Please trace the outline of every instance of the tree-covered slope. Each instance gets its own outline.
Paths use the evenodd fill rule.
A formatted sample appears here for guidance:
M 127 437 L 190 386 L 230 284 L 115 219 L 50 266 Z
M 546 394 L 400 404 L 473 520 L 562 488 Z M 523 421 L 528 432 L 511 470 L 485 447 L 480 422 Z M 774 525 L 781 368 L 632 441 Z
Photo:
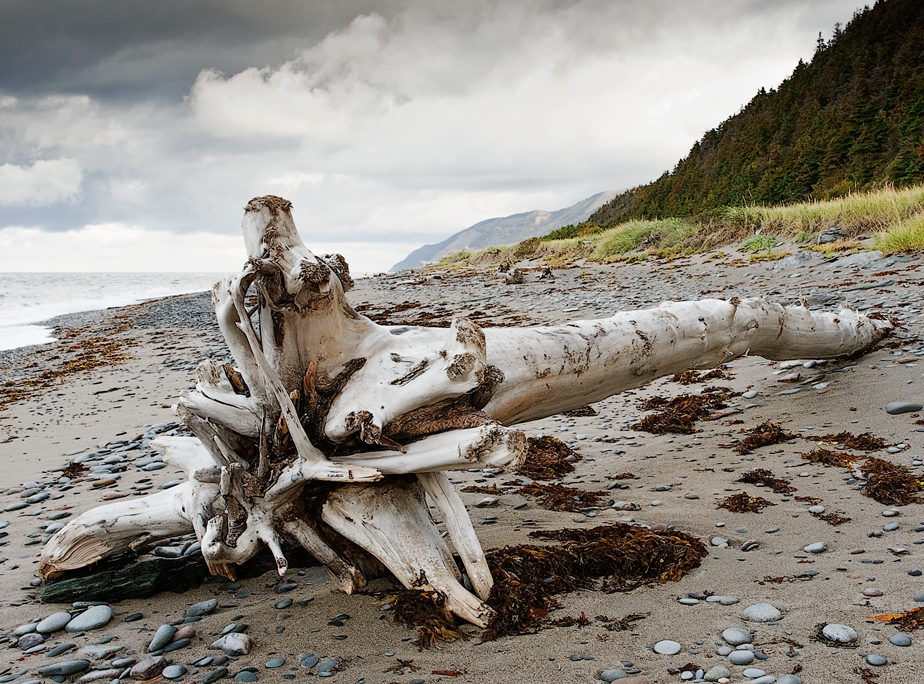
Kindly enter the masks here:
M 809 65 L 801 62 L 777 90 L 761 90 L 740 112 L 704 135 L 674 169 L 651 184 L 622 193 L 588 219 L 602 225 L 630 219 L 707 214 L 729 205 L 756 204 L 768 205 L 834 197 L 887 185 L 903 186 L 924 181 L 924 3 L 920 0 L 880 0 L 874 7 L 857 12 L 845 28 L 836 25 L 830 42 L 819 37 L 817 51 Z

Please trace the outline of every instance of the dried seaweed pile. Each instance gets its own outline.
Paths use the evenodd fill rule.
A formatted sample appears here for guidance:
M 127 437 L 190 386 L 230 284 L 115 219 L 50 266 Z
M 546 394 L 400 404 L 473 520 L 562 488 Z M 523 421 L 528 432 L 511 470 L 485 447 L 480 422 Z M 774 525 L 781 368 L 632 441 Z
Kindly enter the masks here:
M 903 466 L 898 466 L 886 460 L 875 458 L 869 458 L 859 467 L 866 477 L 866 482 L 863 486 L 862 493 L 880 503 L 887 505 L 905 505 L 913 503 L 922 503 L 922 498 L 916 493 L 924 491 L 924 485 L 911 473 Z
M 814 463 L 820 463 L 827 466 L 840 467 L 850 467 L 858 457 L 847 453 L 827 450 L 818 448 L 809 453 L 804 453 L 801 455 L 802 459 Z
M 699 420 L 707 419 L 712 411 L 727 407 L 727 400 L 737 394 L 726 388 L 710 387 L 705 389 L 698 395 L 680 395 L 669 400 L 662 397 L 654 397 L 646 401 L 639 407 L 644 411 L 659 411 L 630 426 L 635 430 L 645 431 L 654 434 L 692 434 L 699 431 L 692 426 Z
M 890 624 L 895 626 L 902 631 L 911 631 L 917 629 L 924 628 L 924 607 L 918 607 L 900 614 L 892 614 L 869 616 L 871 619 Z
M 421 648 L 430 648 L 440 641 L 449 642 L 464 638 L 464 634 L 459 628 L 452 613 L 445 606 L 445 597 L 437 592 L 431 591 L 403 590 L 389 601 L 394 609 L 393 617 L 396 623 L 416 628 L 419 636 L 417 643 Z
M 833 526 L 837 526 L 851 521 L 851 518 L 832 512 L 833 513 L 812 513 L 813 516 L 824 521 L 828 524 Z
M 544 509 L 558 511 L 579 511 L 592 506 L 599 506 L 600 498 L 606 496 L 604 491 L 584 491 L 558 484 L 543 484 L 534 482 L 519 489 L 516 493 L 538 499 L 537 503 Z
M 717 508 L 723 508 L 732 512 L 741 513 L 747 512 L 760 513 L 763 508 L 770 506 L 777 505 L 769 501 L 760 497 L 752 497 L 743 492 L 738 494 L 727 497 L 717 505 Z
M 726 380 L 734 378 L 734 374 L 729 372 L 727 368 L 723 366 L 704 373 L 696 370 L 689 370 L 682 373 L 676 374 L 670 378 L 670 382 L 675 382 L 684 385 L 696 384 L 703 383 L 714 380 Z
M 796 488 L 792 486 L 782 479 L 774 478 L 772 472 L 764 469 L 754 469 L 744 474 L 737 482 L 752 484 L 762 484 L 770 489 L 775 493 L 784 494 L 796 491 Z
M 488 604 L 497 611 L 497 615 L 483 635 L 483 640 L 488 641 L 508 634 L 536 632 L 550 610 L 559 605 L 553 597 L 558 594 L 592 586 L 597 579 L 604 579 L 603 591 L 628 591 L 642 585 L 677 580 L 699 565 L 708 552 L 700 540 L 681 532 L 656 532 L 624 523 L 587 529 L 570 529 L 534 532 L 529 536 L 561 542 L 552 546 L 521 545 L 494 550 L 487 554 L 495 584 Z
M 55 385 L 67 376 L 101 367 L 119 364 L 130 357 L 126 349 L 136 343 L 131 339 L 98 336 L 79 339 L 83 329 L 79 330 L 56 328 L 54 332 L 59 338 L 62 345 L 75 338 L 79 340 L 60 351 L 64 357 L 56 355 L 47 359 L 59 361 L 55 367 L 50 365 L 39 374 L 15 380 L 6 380 L 0 388 L 0 412 L 6 409 L 10 404 L 27 399 L 37 392 Z M 106 332 L 107 335 L 114 335 L 132 327 L 127 323 L 121 323 Z
M 527 455 L 522 465 L 516 472 L 535 480 L 558 479 L 574 470 L 572 462 L 581 460 L 581 456 L 555 437 L 546 436 L 539 438 L 527 438 Z
M 597 416 L 598 412 L 589 405 L 584 405 L 586 406 L 563 412 L 560 415 L 567 417 L 590 417 Z
M 734 451 L 740 454 L 745 454 L 763 446 L 785 442 L 796 437 L 786 433 L 779 424 L 768 421 L 753 428 L 749 431 L 741 430 L 749 435 L 746 438 L 734 444 Z
M 883 439 L 874 437 L 867 433 L 863 433 L 858 436 L 846 431 L 841 433 L 812 437 L 807 438 L 813 441 L 817 441 L 828 444 L 836 444 L 843 448 L 869 452 L 884 449 L 887 445 Z

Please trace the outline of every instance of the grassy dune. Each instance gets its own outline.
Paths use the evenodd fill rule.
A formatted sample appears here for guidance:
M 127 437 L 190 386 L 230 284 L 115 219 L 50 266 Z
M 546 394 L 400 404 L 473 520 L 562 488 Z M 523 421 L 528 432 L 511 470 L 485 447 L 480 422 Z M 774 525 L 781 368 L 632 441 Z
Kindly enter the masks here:
M 887 253 L 924 251 L 924 185 L 899 190 L 889 187 L 871 192 L 853 194 L 837 199 L 778 206 L 728 207 L 721 215 L 705 218 L 671 218 L 652 220 L 633 220 L 607 228 L 591 224 L 564 227 L 543 238 L 532 238 L 513 246 L 450 254 L 439 263 L 439 267 L 496 263 L 526 259 L 539 260 L 552 265 L 564 265 L 580 259 L 602 262 L 643 259 L 649 256 L 668 257 L 705 252 L 738 242 L 745 251 L 768 255 L 785 240 L 803 244 L 807 248 L 816 244 L 819 233 L 836 228 L 845 236 L 843 240 L 814 248 L 829 253 L 870 247 L 869 243 L 861 244 L 859 238 L 872 237 L 872 247 Z

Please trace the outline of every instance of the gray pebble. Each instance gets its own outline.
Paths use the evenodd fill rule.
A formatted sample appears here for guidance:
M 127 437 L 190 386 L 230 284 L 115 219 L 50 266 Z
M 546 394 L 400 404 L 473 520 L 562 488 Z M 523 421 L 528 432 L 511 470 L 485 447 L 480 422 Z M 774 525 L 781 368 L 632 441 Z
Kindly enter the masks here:
M 711 668 L 704 674 L 703 679 L 709 682 L 716 682 L 720 679 L 730 677 L 730 671 L 722 665 L 718 665 Z
M 722 634 L 723 639 L 732 646 L 737 646 L 743 644 L 748 644 L 752 642 L 752 636 L 748 630 L 737 628 L 728 628 L 723 631 Z
M 44 643 L 45 639 L 43 635 L 33 631 L 32 633 L 26 634 L 20 637 L 17 643 L 18 649 L 25 651 Z
M 90 666 L 89 660 L 69 660 L 63 662 L 57 663 L 40 668 L 37 673 L 41 676 L 53 677 L 56 676 L 68 676 L 86 671 Z
M 886 412 L 891 415 L 896 415 L 911 412 L 921 411 L 924 406 L 923 405 L 911 402 L 890 402 L 885 408 Z
M 87 631 L 100 628 L 108 624 L 112 617 L 112 609 L 107 605 L 95 605 L 70 620 L 65 627 L 66 632 L 73 633 Z
M 161 674 L 168 679 L 172 679 L 177 678 L 182 676 L 187 673 L 187 668 L 181 665 L 171 665 L 163 669 Z
M 750 678 L 756 678 L 763 677 L 767 674 L 765 671 L 758 668 L 746 668 L 742 673 L 743 676 Z
M 822 629 L 822 634 L 827 638 L 838 643 L 847 644 L 855 641 L 858 637 L 857 632 L 848 626 L 839 624 L 828 624 Z
M 249 635 L 235 632 L 224 636 L 212 643 L 210 648 L 221 650 L 231 656 L 247 655 L 253 647 L 253 640 Z
M 802 684 L 801 680 L 798 676 L 790 674 L 785 674 L 778 678 L 776 684 Z
M 753 662 L 755 658 L 754 653 L 748 650 L 736 650 L 728 655 L 728 659 L 732 664 L 741 666 L 743 665 L 747 665 Z
M 306 669 L 314 667 L 319 661 L 317 657 L 310 653 L 304 653 L 299 656 L 299 664 L 302 669 Z
M 769 622 L 779 620 L 782 616 L 781 612 L 770 604 L 765 602 L 752 605 L 742 611 L 742 615 L 753 622 Z
M 285 659 L 276 657 L 272 659 L 267 662 L 265 666 L 268 668 L 275 668 L 280 667 L 285 664 Z
M 218 600 L 214 598 L 208 600 L 202 601 L 189 607 L 186 612 L 187 617 L 197 617 L 210 614 L 215 610 L 218 604 Z
M 827 546 L 825 542 L 815 542 L 804 547 L 803 549 L 806 553 L 817 554 L 823 553 L 827 550 Z
M 887 660 L 883 657 L 879 655 L 875 654 L 869 654 L 866 659 L 869 664 L 875 666 L 882 666 L 887 664 Z
M 896 646 L 902 647 L 906 647 L 910 646 L 912 642 L 909 636 L 903 633 L 898 634 L 894 635 L 890 638 L 890 643 Z
M 233 681 L 238 682 L 257 682 L 258 678 L 257 674 L 253 672 L 244 670 L 236 674 Z
M 600 679 L 608 684 L 620 679 L 623 679 L 628 677 L 627 673 L 621 669 L 611 669 L 605 670 L 600 674 Z
M 177 631 L 177 627 L 167 624 L 163 624 L 158 627 L 147 649 L 148 652 L 151 653 L 163 649 L 166 645 L 170 643 Z
M 666 655 L 673 655 L 677 653 L 681 650 L 681 644 L 675 641 L 669 640 L 663 640 L 656 643 L 653 649 L 656 653 Z
M 219 669 L 213 670 L 206 675 L 203 679 L 203 684 L 212 684 L 217 681 L 227 676 L 229 671 L 226 667 L 220 667 Z

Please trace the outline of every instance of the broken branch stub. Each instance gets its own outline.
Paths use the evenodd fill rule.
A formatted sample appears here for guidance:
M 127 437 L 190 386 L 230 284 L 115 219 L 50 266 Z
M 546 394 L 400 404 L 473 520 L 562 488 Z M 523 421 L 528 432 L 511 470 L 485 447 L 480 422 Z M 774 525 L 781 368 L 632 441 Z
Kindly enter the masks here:
M 314 256 L 299 238 L 288 201 L 268 195 L 248 202 L 242 225 L 248 259 L 240 275 L 215 285 L 212 304 L 235 365 L 203 362 L 197 370 L 197 386 L 177 403 L 176 411 L 196 437 L 157 439 L 165 459 L 183 468 L 189 481 L 165 492 L 99 507 L 82 514 L 53 536 L 41 555 L 40 570 L 47 579 L 164 537 L 195 531 L 211 572 L 228 576 L 265 546 L 274 554 L 280 575 L 288 569 L 281 536 L 292 537 L 326 566 L 343 592 L 359 591 L 385 567 L 406 587 L 437 592 L 453 614 L 483 626 L 493 613 L 485 603 L 494 583 L 466 508 L 442 471 L 478 467 L 516 468 L 526 456 L 526 438 L 510 425 L 578 408 L 664 375 L 718 365 L 750 352 L 774 359 L 842 356 L 868 348 L 888 334 L 890 325 L 848 310 L 831 315 L 757 300 L 709 300 L 666 304 L 654 309 L 618 313 L 611 318 L 538 328 L 484 330 L 465 317 L 456 318 L 450 328 L 381 326 L 354 311 L 345 296 L 353 284 L 346 262 L 338 255 Z M 464 590 L 457 565 L 425 503 L 429 496 L 476 592 Z

